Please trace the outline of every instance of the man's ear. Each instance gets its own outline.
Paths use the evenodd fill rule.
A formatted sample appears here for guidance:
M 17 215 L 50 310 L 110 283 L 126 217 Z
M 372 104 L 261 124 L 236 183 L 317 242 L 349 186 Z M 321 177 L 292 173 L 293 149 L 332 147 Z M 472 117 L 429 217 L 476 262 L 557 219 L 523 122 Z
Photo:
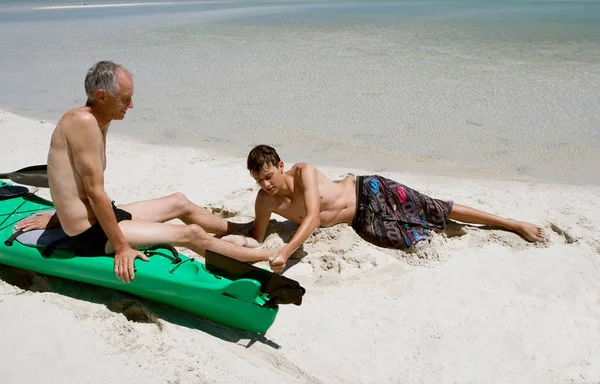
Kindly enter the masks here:
M 277 166 L 280 171 L 283 172 L 284 168 L 284 164 L 283 161 L 279 161 L 278 166 Z
M 95 98 L 94 101 L 98 101 L 101 103 L 105 102 L 106 98 L 108 94 L 105 90 L 102 89 L 98 89 L 95 94 Z

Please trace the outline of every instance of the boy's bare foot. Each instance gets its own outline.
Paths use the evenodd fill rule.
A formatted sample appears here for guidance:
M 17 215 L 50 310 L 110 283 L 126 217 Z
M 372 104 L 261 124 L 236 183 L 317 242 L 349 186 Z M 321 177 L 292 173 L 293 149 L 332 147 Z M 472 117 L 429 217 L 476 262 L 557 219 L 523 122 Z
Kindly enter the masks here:
M 521 235 L 526 239 L 531 242 L 542 242 L 546 240 L 546 236 L 544 230 L 540 227 L 532 223 L 522 221 L 518 221 L 514 220 L 514 230 Z

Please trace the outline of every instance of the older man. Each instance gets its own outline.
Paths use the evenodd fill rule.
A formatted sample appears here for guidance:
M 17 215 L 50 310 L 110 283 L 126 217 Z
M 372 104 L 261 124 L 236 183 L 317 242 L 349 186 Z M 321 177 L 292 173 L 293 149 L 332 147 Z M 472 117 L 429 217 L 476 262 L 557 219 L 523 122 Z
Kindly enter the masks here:
M 159 243 L 167 243 L 188 248 L 201 255 L 208 249 L 245 262 L 268 260 L 271 251 L 264 249 L 251 249 L 238 246 L 211 236 L 207 232 L 223 235 L 231 232 L 233 224 L 212 214 L 192 203 L 182 194 L 178 193 L 162 198 L 132 203 L 116 207 L 104 190 L 104 173 L 106 165 L 106 138 L 110 124 L 114 120 L 122 120 L 133 105 L 134 89 L 132 75 L 122 66 L 109 61 L 101 61 L 89 69 L 85 79 L 86 105 L 67 111 L 58 123 L 52 135 L 48 157 L 48 172 L 50 192 L 56 209 L 55 216 L 43 215 L 24 220 L 18 224 L 17 229 L 29 230 L 42 227 L 50 227 L 59 223 L 80 255 L 114 254 L 114 269 L 116 276 L 124 282 L 131 282 L 134 277 L 134 260 L 137 256 L 147 261 L 146 256 L 134 248 Z M 169 220 L 179 218 L 186 225 L 166 224 Z

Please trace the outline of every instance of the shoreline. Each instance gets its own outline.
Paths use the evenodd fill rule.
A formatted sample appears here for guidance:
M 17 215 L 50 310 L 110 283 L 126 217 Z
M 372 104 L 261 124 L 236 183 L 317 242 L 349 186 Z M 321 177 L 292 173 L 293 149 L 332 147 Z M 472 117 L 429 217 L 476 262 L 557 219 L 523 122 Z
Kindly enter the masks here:
M 600 331 L 596 325 L 600 310 L 600 186 L 549 184 L 532 181 L 500 180 L 385 172 L 380 174 L 400 181 L 431 196 L 448 199 L 505 216 L 542 224 L 550 240 L 545 244 L 529 244 L 514 233 L 453 222 L 445 234 L 437 235 L 408 252 L 379 248 L 362 240 L 348 225 L 318 229 L 290 260 L 291 267 L 283 274 L 298 281 L 307 289 L 301 306 L 282 306 L 273 326 L 261 337 L 237 331 L 114 291 L 61 279 L 0 268 L 0 369 L 13 383 L 48 382 L 90 382 L 208 383 L 259 382 L 264 383 L 485 382 L 541 383 L 592 382 L 600 380 Z M 113 126 L 107 137 L 106 190 L 117 204 L 182 192 L 193 202 L 244 223 L 252 219 L 257 186 L 245 169 L 245 160 L 202 148 L 148 144 L 116 133 Z M 3 166 L 7 172 L 45 162 L 50 135 L 55 125 L 0 111 L 0 136 L 5 140 Z M 265 241 L 264 247 L 278 248 L 295 228 L 276 217 L 271 224 L 274 231 Z M 340 178 L 350 173 L 375 171 L 324 166 L 319 168 L 330 178 Z M 131 304 L 150 316 L 130 322 L 125 311 L 114 308 Z M 20 288 L 14 281 L 23 273 L 30 283 Z M 47 190 L 42 189 L 37 193 L 46 198 Z
M 312 152 L 307 156 L 303 156 L 298 148 L 290 144 L 280 148 L 277 144 L 267 143 L 275 146 L 286 166 L 301 162 L 310 162 L 321 168 L 328 168 L 333 170 L 353 172 L 370 169 L 380 173 L 432 177 L 514 181 L 538 183 L 552 185 L 595 186 L 600 186 L 592 182 L 584 182 L 566 181 L 538 178 L 533 176 L 483 168 L 457 162 L 419 155 L 398 153 L 369 145 L 347 141 L 337 140 L 344 143 L 343 151 L 340 146 L 336 151 L 329 151 L 327 156 L 323 156 L 321 152 Z M 241 163 L 245 164 L 245 157 L 253 145 L 260 144 L 256 142 L 251 143 L 241 157 L 237 146 L 227 142 L 221 142 L 216 139 L 204 138 L 197 135 L 187 139 L 179 137 L 173 138 L 168 138 L 157 132 L 153 132 L 143 137 L 139 134 L 127 130 L 127 122 L 118 122 L 114 122 L 109 132 L 109 137 L 121 137 L 125 140 L 138 142 L 150 145 L 159 145 L 179 149 L 193 148 L 211 153 L 215 156 L 238 159 Z M 20 115 L 5 109 L 0 108 L 0 113 L 7 113 L 37 122 L 43 122 L 54 126 L 56 122 L 29 116 Z M 319 133 L 303 132 L 302 137 L 306 140 L 306 135 L 314 136 L 314 140 L 321 140 L 325 137 Z M 362 160 L 350 161 L 343 158 L 347 152 L 356 153 L 356 157 Z M 390 164 L 402 164 L 396 168 L 386 166 L 381 168 L 382 159 L 386 159 Z M 336 140 L 332 138 L 327 138 L 323 146 L 328 149 Z

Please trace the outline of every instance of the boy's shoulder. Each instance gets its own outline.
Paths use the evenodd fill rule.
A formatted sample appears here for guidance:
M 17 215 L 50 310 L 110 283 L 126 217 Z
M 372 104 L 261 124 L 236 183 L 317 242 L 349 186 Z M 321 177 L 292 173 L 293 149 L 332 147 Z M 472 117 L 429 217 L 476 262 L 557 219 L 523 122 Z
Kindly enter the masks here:
M 301 162 L 299 163 L 295 163 L 290 169 L 287 173 L 289 174 L 296 175 L 300 173 L 305 170 L 317 170 L 317 169 L 313 164 L 306 162 Z

